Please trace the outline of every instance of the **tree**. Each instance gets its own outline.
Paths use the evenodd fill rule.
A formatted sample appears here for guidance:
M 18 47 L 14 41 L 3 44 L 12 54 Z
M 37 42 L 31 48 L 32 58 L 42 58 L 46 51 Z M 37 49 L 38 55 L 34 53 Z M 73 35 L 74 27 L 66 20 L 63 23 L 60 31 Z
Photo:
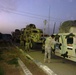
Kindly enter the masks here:
M 0 39 L 2 39 L 2 33 L 0 31 Z
M 70 28 L 72 27 L 76 27 L 76 20 L 72 21 L 73 20 L 69 20 L 64 22 L 63 22 L 59 29 L 59 33 L 64 33 L 62 32 L 68 33 Z

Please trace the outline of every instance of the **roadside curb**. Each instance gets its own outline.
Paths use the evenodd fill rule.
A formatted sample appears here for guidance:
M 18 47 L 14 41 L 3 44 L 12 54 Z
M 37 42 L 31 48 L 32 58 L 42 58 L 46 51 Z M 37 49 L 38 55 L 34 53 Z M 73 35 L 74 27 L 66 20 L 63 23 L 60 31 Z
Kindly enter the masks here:
M 55 73 L 48 67 L 37 60 L 33 59 L 31 56 L 26 53 L 24 53 L 22 49 L 19 49 L 16 45 L 16 49 L 17 47 L 26 57 L 30 59 L 39 67 L 48 75 L 58 75 Z
M 23 71 L 25 75 L 33 75 L 25 65 L 21 60 L 22 59 L 18 58 L 18 62 Z
M 49 68 L 45 65 L 44 65 L 40 62 L 36 60 L 35 60 L 30 56 L 27 54 L 25 55 L 32 60 L 32 62 L 33 60 L 35 64 L 39 67 L 45 72 L 46 72 L 47 75 L 58 75 L 56 74 Z

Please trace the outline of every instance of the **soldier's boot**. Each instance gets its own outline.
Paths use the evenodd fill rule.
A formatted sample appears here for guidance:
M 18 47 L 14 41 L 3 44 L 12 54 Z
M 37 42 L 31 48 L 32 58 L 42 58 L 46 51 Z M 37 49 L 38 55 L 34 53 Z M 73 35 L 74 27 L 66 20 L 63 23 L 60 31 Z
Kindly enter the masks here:
M 51 63 L 51 61 L 52 60 L 48 59 L 48 63 Z

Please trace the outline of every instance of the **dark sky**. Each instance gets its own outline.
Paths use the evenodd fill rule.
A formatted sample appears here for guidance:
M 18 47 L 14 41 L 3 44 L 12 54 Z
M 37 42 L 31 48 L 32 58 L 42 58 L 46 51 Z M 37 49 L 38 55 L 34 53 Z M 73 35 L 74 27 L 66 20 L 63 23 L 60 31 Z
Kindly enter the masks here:
M 51 34 L 53 31 L 54 25 L 55 23 L 55 33 L 59 32 L 58 31 L 58 27 L 59 29 L 60 23 L 61 23 L 67 20 L 76 20 L 76 0 L 0 0 L 0 32 L 5 33 L 10 33 L 16 29 L 20 29 L 26 27 L 26 25 L 30 24 L 31 23 L 35 24 L 37 28 L 44 29 L 44 20 L 47 20 L 46 25 L 46 31 L 44 32 Z M 49 19 L 50 17 L 50 21 Z

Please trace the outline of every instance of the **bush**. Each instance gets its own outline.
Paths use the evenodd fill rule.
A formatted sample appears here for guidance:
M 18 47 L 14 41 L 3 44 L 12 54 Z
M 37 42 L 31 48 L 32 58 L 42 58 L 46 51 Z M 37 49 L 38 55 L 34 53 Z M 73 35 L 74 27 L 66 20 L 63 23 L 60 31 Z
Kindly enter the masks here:
M 3 68 L 0 67 L 0 75 L 4 75 L 4 71 Z
M 13 59 L 8 61 L 8 64 L 13 64 L 11 65 L 15 64 L 15 66 L 18 66 L 18 59 L 17 58 L 13 58 Z

